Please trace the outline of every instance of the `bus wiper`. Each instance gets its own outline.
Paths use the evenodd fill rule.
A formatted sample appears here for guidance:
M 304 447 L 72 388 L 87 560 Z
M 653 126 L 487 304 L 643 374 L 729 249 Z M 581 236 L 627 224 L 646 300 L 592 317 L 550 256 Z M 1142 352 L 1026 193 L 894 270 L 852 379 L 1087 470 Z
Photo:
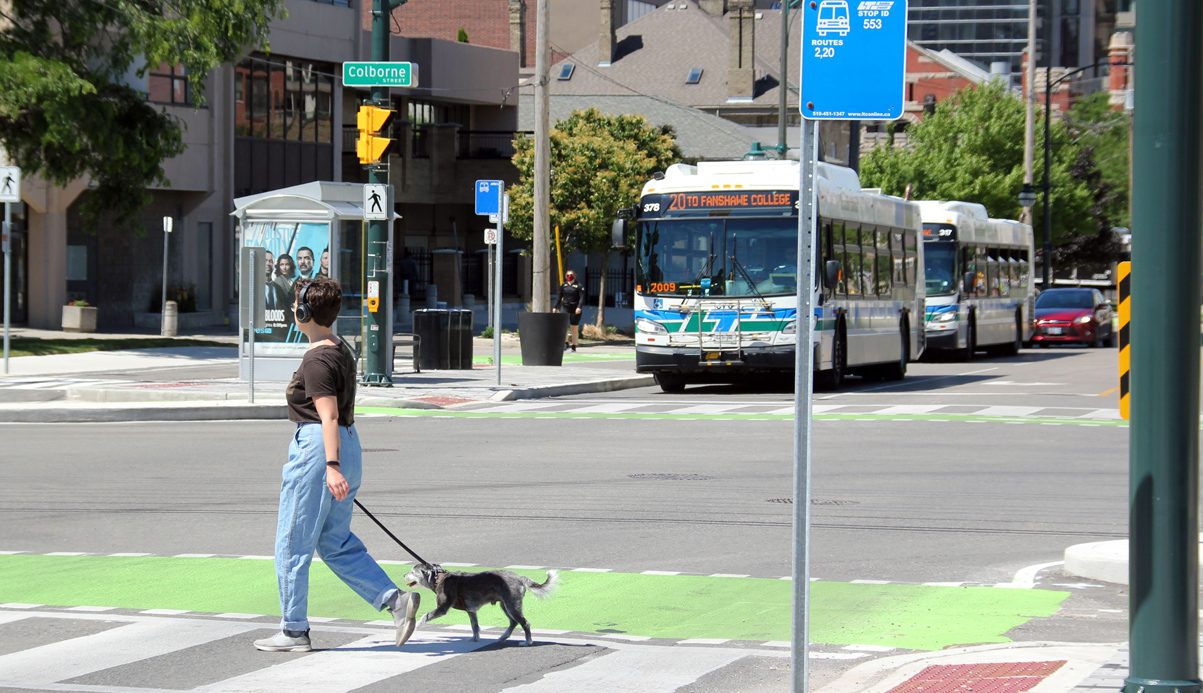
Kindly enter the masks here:
M 735 234 L 733 237 L 733 252 L 730 258 L 732 261 L 732 266 L 746 281 L 751 291 L 760 301 L 766 308 L 769 303 L 757 289 L 755 284 L 743 265 L 738 261 L 737 256 L 738 238 Z
M 713 253 L 714 243 L 713 238 L 713 234 L 709 235 L 710 242 L 709 246 L 711 250 L 707 263 L 694 281 L 694 285 L 700 285 L 702 278 L 711 276 L 710 273 L 717 255 Z

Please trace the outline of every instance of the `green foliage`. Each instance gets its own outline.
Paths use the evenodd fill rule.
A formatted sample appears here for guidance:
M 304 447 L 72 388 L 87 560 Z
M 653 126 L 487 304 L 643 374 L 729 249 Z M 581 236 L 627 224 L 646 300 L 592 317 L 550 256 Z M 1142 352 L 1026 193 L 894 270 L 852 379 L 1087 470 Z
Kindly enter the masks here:
M 266 44 L 269 20 L 285 16 L 282 0 L 14 0 L 7 8 L 0 34 L 0 144 L 26 176 L 36 174 L 59 186 L 85 176 L 93 186 L 82 207 L 86 224 L 93 229 L 102 213 L 111 213 L 117 222 L 127 221 L 149 201 L 148 187 L 168 185 L 161 162 L 184 151 L 182 126 L 178 119 L 126 84 L 128 73 L 140 78 L 163 63 L 184 68 L 195 106 L 204 103 L 204 84 L 209 72 L 219 63 L 234 60 L 247 49 Z
M 662 171 L 681 158 L 670 127 L 653 127 L 642 115 L 606 115 L 595 109 L 572 112 L 568 119 L 556 123 L 550 134 L 551 162 L 551 225 L 560 227 L 564 252 L 576 251 L 585 254 L 598 254 L 604 267 L 611 251 L 611 226 L 620 209 L 635 205 L 645 182 L 657 171 Z M 534 141 L 526 138 L 516 138 L 513 161 L 520 174 L 520 181 L 510 188 L 510 228 L 516 237 L 529 240 L 533 235 Z M 604 320 L 604 283 L 599 298 L 598 325 Z
M 992 84 L 958 91 L 952 98 L 938 104 L 934 113 L 908 128 L 909 148 L 879 148 L 862 159 L 861 180 L 866 187 L 881 187 L 886 194 L 903 195 L 908 184 L 914 185 L 912 199 L 960 200 L 984 204 L 992 217 L 1018 219 L 1022 211 L 1017 198 L 1023 179 L 1024 103 L 1000 85 Z M 1074 177 L 1074 167 L 1080 164 L 1080 151 L 1063 122 L 1051 124 L 1051 170 L 1054 242 L 1065 242 L 1079 234 L 1097 232 L 1097 221 L 1090 211 L 1095 201 L 1086 181 Z M 1041 181 L 1043 174 L 1042 137 L 1043 121 L 1038 117 L 1034 180 Z M 1043 206 L 1038 203 L 1034 209 L 1033 228 L 1041 228 Z
M 1129 206 L 1129 139 L 1131 119 L 1128 114 L 1111 110 L 1108 91 L 1099 91 L 1077 102 L 1069 111 L 1067 121 L 1079 146 L 1092 148 L 1092 156 L 1102 182 L 1110 186 L 1111 199 L 1105 203 L 1103 211 L 1111 222 L 1111 226 L 1130 227 Z
M 457 36 L 457 42 L 464 43 L 469 43 L 469 38 L 465 28 L 462 27 L 458 29 Z
M 493 326 L 487 326 L 481 331 L 480 337 L 485 339 L 489 339 L 493 338 Z

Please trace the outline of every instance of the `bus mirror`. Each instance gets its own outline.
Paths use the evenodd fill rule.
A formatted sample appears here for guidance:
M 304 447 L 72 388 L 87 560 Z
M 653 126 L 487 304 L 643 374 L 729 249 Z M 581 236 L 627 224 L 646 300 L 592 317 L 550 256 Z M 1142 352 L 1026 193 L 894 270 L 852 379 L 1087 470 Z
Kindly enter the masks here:
M 826 287 L 834 291 L 839 282 L 840 274 L 840 261 L 836 260 L 830 260 L 825 263 L 825 268 L 824 280 Z
M 623 218 L 617 218 L 612 225 L 612 245 L 616 248 L 621 248 L 627 246 L 627 220 Z
M 963 285 L 965 293 L 975 293 L 976 289 L 976 274 L 973 272 L 965 272 L 963 279 Z

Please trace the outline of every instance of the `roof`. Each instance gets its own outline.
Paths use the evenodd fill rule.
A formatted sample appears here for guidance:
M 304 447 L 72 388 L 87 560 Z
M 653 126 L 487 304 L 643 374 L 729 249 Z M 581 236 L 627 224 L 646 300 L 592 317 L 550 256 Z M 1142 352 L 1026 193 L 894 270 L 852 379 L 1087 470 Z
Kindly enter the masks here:
M 269 218 L 274 220 L 297 219 L 363 219 L 363 184 L 320 181 L 298 185 L 234 199 L 235 211 L 230 214 L 238 218 Z
M 671 125 L 674 130 L 676 141 L 685 157 L 704 159 L 733 159 L 743 157 L 757 138 L 740 125 L 669 99 L 627 92 L 614 95 L 562 95 L 553 93 L 550 97 L 550 120 L 554 123 L 568 118 L 573 111 L 595 108 L 606 114 L 644 115 L 653 126 Z M 534 131 L 534 97 L 525 94 L 520 97 L 519 114 L 519 130 Z
M 570 80 L 557 80 L 558 66 L 552 69 L 551 94 L 556 95 L 608 95 L 645 94 L 661 96 L 694 107 L 729 108 L 727 80 L 730 55 L 728 36 L 731 20 L 725 15 L 721 18 L 706 13 L 693 2 L 663 6 L 617 29 L 615 58 L 609 67 L 598 67 L 599 43 L 595 42 L 557 64 L 574 63 L 577 67 Z M 742 102 L 739 107 L 758 106 L 776 108 L 778 101 L 778 83 L 780 52 L 781 10 L 757 10 L 755 24 L 756 76 L 769 78 L 757 81 L 757 93 L 752 103 Z M 799 51 L 790 50 L 789 72 L 797 83 Z M 790 41 L 793 47 L 801 44 L 801 22 L 793 22 Z M 690 70 L 698 68 L 704 70 L 699 84 L 686 85 Z M 796 93 L 790 92 L 786 103 L 797 103 Z

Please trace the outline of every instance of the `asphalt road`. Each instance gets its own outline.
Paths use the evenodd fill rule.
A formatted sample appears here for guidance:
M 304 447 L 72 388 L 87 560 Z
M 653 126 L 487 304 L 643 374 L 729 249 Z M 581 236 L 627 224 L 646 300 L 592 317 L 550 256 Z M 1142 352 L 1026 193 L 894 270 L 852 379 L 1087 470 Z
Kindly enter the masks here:
M 608 570 L 623 574 L 658 572 L 779 578 L 791 572 L 793 436 L 790 420 L 746 416 L 683 418 L 573 416 L 573 411 L 624 406 L 756 411 L 792 405 L 790 389 L 711 385 L 666 395 L 655 388 L 566 398 L 542 403 L 566 413 L 554 416 L 496 406 L 486 415 L 463 417 L 361 416 L 357 424 L 365 449 L 365 484 L 358 498 L 430 561 L 491 566 L 525 565 Z M 1048 416 L 1074 417 L 1115 407 L 1114 350 L 1029 350 L 1014 358 L 913 364 L 904 383 L 850 381 L 844 391 L 820 394 L 815 402 L 853 414 L 888 407 L 928 407 L 942 413 L 1002 406 L 996 421 L 821 417 L 814 423 L 812 575 L 824 582 L 961 583 L 976 585 L 1007 583 L 1024 567 L 1058 561 L 1070 544 L 1126 537 L 1127 427 L 1023 421 L 1016 406 Z M 292 426 L 286 422 L 0 425 L 0 480 L 9 491 L 0 501 L 3 551 L 54 552 L 251 555 L 272 554 L 280 471 Z M 1111 642 L 1125 640 L 1125 590 L 1065 577 L 1055 568 L 1039 573 L 1039 587 L 1073 592 L 1056 615 L 1027 620 L 1008 634 L 1012 639 Z M 730 678 L 764 681 L 760 690 L 784 690 L 781 660 L 747 658 L 695 690 L 720 690 Z M 354 527 L 378 559 L 408 560 L 408 556 L 366 520 L 357 518 Z M 834 678 L 852 662 L 825 659 L 814 665 L 817 682 Z M 549 649 L 546 667 L 561 666 Z M 716 606 L 699 602 L 698 614 Z

